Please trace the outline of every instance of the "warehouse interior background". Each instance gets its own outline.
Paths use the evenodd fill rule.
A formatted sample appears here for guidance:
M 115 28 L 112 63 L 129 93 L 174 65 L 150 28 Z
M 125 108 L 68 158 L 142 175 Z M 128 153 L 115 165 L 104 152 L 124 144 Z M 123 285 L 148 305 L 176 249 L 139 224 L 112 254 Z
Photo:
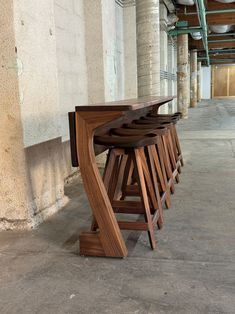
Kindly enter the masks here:
M 0 314 L 18 313 L 144 314 L 234 314 L 235 310 L 235 246 L 234 219 L 235 159 L 235 1 L 228 0 L 1 0 L 0 6 L 0 243 Z M 123 259 L 87 257 L 79 256 L 79 234 L 90 227 L 92 213 L 83 185 L 79 169 L 71 166 L 68 112 L 74 111 L 75 106 L 136 98 L 145 96 L 174 96 L 173 101 L 161 107 L 160 113 L 182 112 L 183 118 L 177 124 L 185 164 L 169 210 L 164 208 L 165 228 L 156 231 L 157 249 L 153 252 L 148 246 L 147 232 L 124 233 L 129 255 Z M 97 157 L 97 163 L 102 172 L 107 152 Z
M 79 0 L 56 0 L 42 1 L 35 3 L 22 0 L 14 1 L 1 2 L 1 70 L 1 152 L 0 229 L 24 229 L 35 227 L 65 205 L 68 200 L 64 193 L 64 184 L 78 170 L 71 168 L 68 123 L 67 113 L 77 104 L 93 103 L 132 98 L 144 95 L 177 95 L 177 45 L 177 41 L 181 35 L 185 36 L 189 54 L 195 49 L 202 66 L 198 73 L 201 84 L 201 99 L 210 99 L 216 95 L 212 94 L 212 68 L 222 73 L 214 76 L 220 81 L 213 83 L 223 89 L 216 91 L 222 96 L 234 96 L 234 88 L 229 95 L 227 85 L 220 87 L 230 79 L 230 86 L 233 81 L 233 67 L 235 43 L 233 30 L 235 3 L 231 1 L 205 1 L 205 8 L 214 14 L 207 14 L 209 35 L 205 37 L 205 26 L 202 18 L 194 1 L 144 1 L 100 0 L 85 1 Z M 190 57 L 186 56 L 185 73 L 188 84 L 184 98 L 190 107 L 190 78 L 197 74 L 190 75 Z M 154 27 L 153 34 L 144 35 L 144 9 L 151 20 L 151 9 L 154 13 L 154 21 L 150 21 Z M 177 97 L 172 103 L 164 108 L 163 112 L 177 112 Z M 138 80 L 147 71 L 153 78 L 151 83 Z M 146 43 L 150 60 L 146 60 Z M 154 45 L 147 44 L 155 39 Z M 229 63 L 230 75 L 226 74 L 228 70 Z

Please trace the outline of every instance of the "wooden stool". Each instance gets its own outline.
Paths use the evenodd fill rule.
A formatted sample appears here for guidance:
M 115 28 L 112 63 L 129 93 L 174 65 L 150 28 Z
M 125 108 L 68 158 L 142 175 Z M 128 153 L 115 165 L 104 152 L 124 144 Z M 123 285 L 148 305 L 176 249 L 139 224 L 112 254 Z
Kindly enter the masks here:
M 171 207 L 170 189 L 171 182 L 168 182 L 166 173 L 166 169 L 164 161 L 165 157 L 166 159 L 165 153 L 160 136 L 167 133 L 167 129 L 163 127 L 160 127 L 154 130 L 148 129 L 141 130 L 139 129 L 133 129 L 121 128 L 111 129 L 111 134 L 122 136 L 136 136 L 145 135 L 149 133 L 153 133 L 159 136 L 154 147 L 149 147 L 145 149 L 145 153 L 148 164 L 151 174 L 155 189 L 159 189 L 161 198 L 162 206 L 165 202 L 166 207 L 169 208 Z M 133 166 L 130 162 L 129 166 L 129 170 L 127 166 L 124 174 L 124 181 L 125 183 L 122 188 L 122 198 L 129 195 L 135 195 L 136 191 L 138 193 L 133 185 L 133 175 L 135 174 L 133 170 Z
M 149 240 L 152 249 L 156 248 L 156 242 L 154 234 L 154 228 L 157 223 L 159 230 L 163 225 L 163 219 L 162 204 L 159 190 L 157 186 L 154 186 L 147 160 L 146 155 L 144 150 L 146 149 L 151 152 L 155 149 L 155 146 L 159 139 L 159 137 L 155 134 L 150 134 L 143 136 L 120 137 L 110 136 L 98 136 L 94 139 L 96 144 L 103 145 L 110 148 L 103 177 L 105 187 L 114 211 L 115 213 L 132 214 L 140 214 L 144 215 L 145 221 L 118 221 L 120 229 L 129 230 L 148 231 Z M 130 173 L 130 164 L 133 164 L 133 171 L 135 171 L 135 190 L 137 187 L 140 200 L 126 200 L 127 195 L 120 195 L 120 190 L 127 190 L 123 187 L 128 184 L 128 179 L 124 173 Z M 94 218 L 92 226 L 92 231 L 96 231 L 98 227 Z M 149 154 L 149 158 L 153 158 L 153 154 Z
M 166 126 L 169 130 L 169 132 L 168 137 L 169 135 L 170 150 L 174 155 L 171 159 L 173 169 L 177 168 L 179 174 L 180 172 L 181 174 L 181 166 L 182 154 L 178 152 L 177 145 L 176 136 L 178 140 L 178 138 L 176 134 L 176 128 L 175 126 L 178 120 L 178 118 L 177 117 L 169 118 L 160 118 L 150 117 L 146 116 L 148 117 L 142 117 L 138 120 L 133 121 L 138 124 L 146 124 L 150 126 L 150 128 L 153 123 L 154 125 L 157 123 L 161 125 Z
M 182 153 L 180 144 L 177 132 L 176 125 L 177 121 L 182 117 L 182 114 L 179 112 L 176 113 L 172 115 L 164 114 L 155 114 L 151 113 L 146 116 L 145 118 L 148 119 L 152 119 L 153 122 L 163 121 L 165 119 L 164 123 L 165 122 L 173 122 L 173 124 L 171 128 L 172 140 L 173 140 L 174 148 L 176 156 L 176 160 L 180 162 L 181 166 L 183 166 L 184 165 Z
M 171 123 L 160 122 L 162 123 L 157 123 L 153 124 L 151 121 L 147 122 L 142 119 L 138 119 L 140 120 L 135 120 L 131 123 L 127 124 L 124 125 L 125 128 L 138 129 L 156 129 L 163 126 L 167 128 L 167 133 L 161 135 L 161 138 L 164 149 L 165 154 L 164 155 L 165 159 L 164 159 L 168 180 L 170 187 L 171 192 L 174 193 L 175 189 L 174 184 L 174 178 L 178 184 L 179 180 L 179 173 L 177 167 L 171 136 L 169 128 L 170 124 Z

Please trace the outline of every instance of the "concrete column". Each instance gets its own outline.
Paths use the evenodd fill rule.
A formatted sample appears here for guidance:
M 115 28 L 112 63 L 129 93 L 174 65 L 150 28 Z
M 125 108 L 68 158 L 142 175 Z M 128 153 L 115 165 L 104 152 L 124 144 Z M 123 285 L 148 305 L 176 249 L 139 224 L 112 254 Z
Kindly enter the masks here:
M 182 34 L 177 36 L 177 85 L 178 107 L 178 111 L 182 111 L 183 118 L 187 118 L 188 116 L 188 105 L 189 101 L 188 96 L 188 86 L 187 82 L 188 78 L 188 68 L 187 70 L 188 62 L 188 35 L 186 34 Z
M 168 82 L 167 75 L 166 75 L 169 70 L 168 63 L 168 45 L 167 24 L 167 9 L 164 3 L 161 2 L 160 5 L 160 72 L 161 70 L 160 77 L 160 95 L 163 96 L 167 96 L 168 94 Z M 165 114 L 169 113 L 168 112 L 168 104 L 165 105 L 160 107 L 160 108 L 159 112 Z
M 14 25 L 13 4 L 13 0 L 9 0 L 0 4 L 0 17 L 1 21 L 0 42 L 1 47 L 0 62 L 0 126 L 0 154 L 1 158 L 0 169 L 0 230 L 8 229 L 16 227 L 19 229 L 24 229 L 28 227 L 29 218 L 28 211 L 28 177 L 25 158 L 23 139 L 23 133 L 20 110 L 19 84 L 17 76 Z
M 177 39 L 175 38 L 173 42 L 173 76 L 173 95 L 176 96 L 177 96 L 177 64 Z M 177 99 L 176 97 L 173 101 L 173 112 L 176 112 L 177 110 Z
M 174 95 L 173 86 L 173 57 L 174 53 L 173 48 L 173 41 L 172 37 L 169 36 L 168 39 L 168 70 L 169 74 L 168 81 L 168 95 Z M 171 113 L 173 112 L 173 102 L 170 102 L 168 105 L 168 112 Z
M 201 62 L 198 62 L 197 65 L 197 101 L 200 102 L 201 102 Z
M 104 69 L 103 46 L 102 11 L 102 1 L 100 0 L 98 1 L 84 1 L 85 27 L 85 32 L 86 48 L 85 52 L 86 54 L 87 72 L 88 94 L 88 103 L 105 102 L 105 84 Z
M 190 61 L 191 67 L 190 65 L 191 71 L 191 77 L 190 98 L 190 107 L 194 108 L 195 107 L 197 106 L 197 50 L 191 50 L 190 55 Z
M 136 0 L 136 13 L 137 35 L 137 65 L 138 87 L 138 96 L 141 97 L 143 96 L 160 95 L 160 62 L 159 27 L 159 0 Z

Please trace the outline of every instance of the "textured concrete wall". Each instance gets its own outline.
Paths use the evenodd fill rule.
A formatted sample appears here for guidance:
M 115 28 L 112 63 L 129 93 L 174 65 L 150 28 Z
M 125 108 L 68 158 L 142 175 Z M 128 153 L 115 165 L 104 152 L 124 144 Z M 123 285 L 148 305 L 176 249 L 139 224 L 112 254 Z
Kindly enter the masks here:
M 14 225 L 18 225 L 19 228 L 26 228 L 28 224 L 29 212 L 28 204 L 29 204 L 28 176 L 26 167 L 23 140 L 23 132 L 19 105 L 20 101 L 19 93 L 16 61 L 14 29 L 13 12 L 13 1 L 9 1 L 0 2 L 0 18 L 1 22 L 0 41 L 1 52 L 0 55 L 0 132 L 0 154 L 1 158 L 0 167 L 0 229 L 7 229 Z
M 202 99 L 211 99 L 211 67 L 212 66 L 208 67 L 203 66 L 202 69 Z
M 0 99 L 3 104 L 1 112 L 1 138 L 0 147 L 2 159 L 0 170 L 1 185 L 0 200 L 0 228 L 27 228 L 35 226 L 58 210 L 66 203 L 67 199 L 64 195 L 64 180 L 72 175 L 77 169 L 71 169 L 68 131 L 67 112 L 74 109 L 75 104 L 124 98 L 124 45 L 123 22 L 123 9 L 113 1 L 103 0 L 84 1 L 80 0 L 44 0 L 37 2 L 22 0 L 16 0 L 3 5 L 0 12 L 4 16 L 0 33 L 1 34 L 2 60 L 1 77 L 4 83 L 8 82 L 7 89 L 4 84 Z M 103 163 L 102 156 L 97 162 Z
M 125 58 L 124 62 L 125 66 L 125 98 L 136 98 L 138 93 L 137 92 L 137 57 L 136 34 L 136 9 L 134 5 L 130 6 L 124 7 L 124 48 Z
M 116 4 L 114 0 L 102 0 L 102 18 L 103 40 L 103 51 L 104 73 L 105 99 L 107 101 L 123 99 L 124 97 L 124 58 L 123 25 L 123 8 L 117 4 Z
M 54 13 L 54 0 L 33 1 L 23 0 L 16 0 L 14 4 L 15 32 L 17 50 L 21 107 L 21 111 L 24 134 L 24 141 L 25 147 L 27 147 L 56 138 L 60 135 L 59 107 L 58 98 L 57 60 L 56 57 L 56 43 Z
M 79 0 L 68 1 L 62 0 L 55 0 L 54 3 L 55 16 L 56 38 L 57 65 L 58 71 L 59 95 L 60 129 L 63 141 L 64 141 L 69 139 L 68 128 L 68 120 L 67 113 L 72 110 L 74 110 L 75 104 L 88 103 L 87 78 L 87 71 L 85 49 L 85 27 L 83 1 Z
M 116 3 L 115 4 L 115 26 L 116 30 L 115 57 L 116 60 L 114 65 L 115 65 L 114 69 L 115 69 L 116 76 L 115 91 L 116 89 L 115 95 L 115 99 L 119 100 L 122 99 L 126 98 L 125 95 L 125 57 L 124 44 L 125 46 L 124 39 L 124 10 L 121 6 Z
M 85 27 L 85 49 L 87 68 L 88 99 L 89 103 L 103 102 L 105 100 L 104 77 L 104 71 L 103 48 L 103 44 L 102 21 L 102 4 L 101 0 L 94 0 L 90 1 L 84 1 Z

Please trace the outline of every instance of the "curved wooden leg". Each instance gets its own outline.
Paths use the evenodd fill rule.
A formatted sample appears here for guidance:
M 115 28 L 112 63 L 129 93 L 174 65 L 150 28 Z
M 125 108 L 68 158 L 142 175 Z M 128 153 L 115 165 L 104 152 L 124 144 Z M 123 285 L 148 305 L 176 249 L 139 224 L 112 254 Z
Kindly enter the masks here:
M 80 169 L 83 180 L 85 190 L 96 221 L 100 231 L 92 232 L 83 232 L 80 236 L 80 254 L 83 255 L 98 256 L 121 257 L 127 256 L 128 252 L 114 214 L 105 188 L 96 163 L 93 142 L 94 129 L 99 126 L 120 117 L 120 113 L 111 112 L 107 113 L 103 112 L 76 112 L 77 145 L 78 151 Z

